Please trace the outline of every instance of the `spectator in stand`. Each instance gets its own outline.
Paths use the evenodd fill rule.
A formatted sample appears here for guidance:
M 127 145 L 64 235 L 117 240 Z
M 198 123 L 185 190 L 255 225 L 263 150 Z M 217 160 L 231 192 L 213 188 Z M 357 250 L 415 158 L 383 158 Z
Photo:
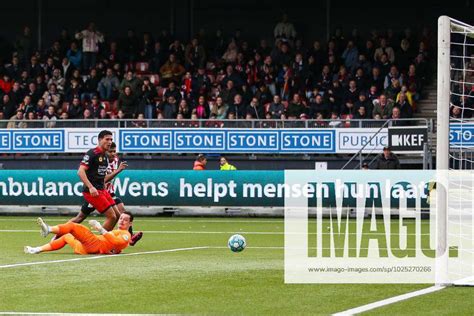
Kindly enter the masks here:
M 61 70 L 61 73 L 65 79 L 65 80 L 69 80 L 71 78 L 73 71 L 74 73 L 75 68 L 70 62 L 68 58 L 67 57 L 63 57 L 62 60 L 61 65 L 57 68 Z M 53 71 L 53 76 L 54 74 L 54 69 Z
M 166 100 L 171 96 L 173 96 L 177 103 L 178 102 L 181 100 L 182 96 L 180 92 L 176 87 L 176 86 L 175 82 L 171 81 L 170 83 L 169 81 L 168 87 L 165 91 L 163 95 L 165 100 Z
M 28 76 L 31 79 L 44 74 L 44 71 L 40 64 L 39 64 L 37 56 L 31 56 L 30 63 L 27 68 Z
M 13 86 L 9 94 L 10 99 L 15 105 L 15 106 L 19 105 L 22 100 L 24 95 L 24 91 L 21 87 L 19 83 L 20 82 L 15 82 L 14 81 Z
M 49 89 L 42 96 L 48 106 L 52 105 L 56 107 L 58 107 L 61 100 L 61 96 L 57 89 L 56 85 L 53 83 L 49 85 Z
M 375 86 L 377 92 L 378 91 L 383 91 L 384 89 L 384 82 L 385 78 L 381 75 L 380 68 L 376 67 L 375 66 L 372 70 L 372 74 L 370 78 L 369 79 L 369 83 L 371 86 Z
M 163 115 L 164 120 L 165 119 L 175 119 L 178 109 L 176 101 L 176 99 L 172 95 L 168 97 L 166 101 L 161 104 L 161 106 L 160 110 Z
M 233 103 L 231 104 L 229 108 L 228 113 L 233 113 L 234 116 L 239 119 L 243 119 L 245 117 L 246 113 L 246 106 L 243 102 L 242 96 L 240 94 L 236 94 L 234 97 Z
M 400 86 L 403 84 L 403 79 L 404 81 L 402 74 L 399 72 L 397 67 L 393 65 L 393 66 L 390 67 L 390 71 L 386 76 L 384 82 L 384 89 L 387 89 L 394 81 L 398 81 Z
M 406 126 L 408 122 L 400 119 L 402 119 L 402 118 L 400 110 L 397 106 L 392 109 L 392 113 L 389 119 L 391 120 L 390 122 L 390 126 Z
M 70 85 L 66 87 L 65 98 L 63 99 L 67 102 L 71 102 L 73 98 L 77 97 L 80 98 L 80 97 L 83 93 L 82 92 L 82 86 L 78 83 L 77 79 L 73 79 L 70 81 Z
M 25 95 L 27 95 L 31 97 L 32 103 L 37 103 L 42 94 L 41 93 L 37 88 L 35 83 L 34 82 L 30 82 L 26 91 L 25 90 Z
M 104 63 L 110 66 L 116 63 L 123 63 L 125 59 L 124 55 L 123 54 L 118 48 L 118 43 L 115 41 L 111 41 L 113 42 L 110 42 L 108 50 L 105 54 L 104 58 L 103 59 Z
M 87 71 L 96 66 L 97 59 L 97 55 L 99 51 L 99 43 L 104 43 L 104 38 L 103 34 L 96 30 L 95 24 L 91 22 L 86 29 L 80 32 L 75 34 L 75 38 L 82 41 L 83 63 L 83 70 Z
M 179 103 L 178 110 L 178 115 L 182 115 L 182 119 L 189 119 L 191 115 L 191 110 L 186 99 L 181 99 Z
M 194 98 L 199 95 L 206 94 L 209 92 L 211 85 L 211 81 L 209 77 L 206 73 L 206 70 L 204 66 L 199 66 L 197 72 L 192 78 L 191 84 L 192 98 Z
M 156 104 L 155 99 L 157 96 L 157 92 L 155 88 L 151 83 L 149 78 L 145 76 L 141 89 L 141 93 L 140 108 L 139 112 L 144 114 L 145 119 L 153 119 L 156 115 Z
M 383 38 L 380 41 L 380 45 L 375 51 L 374 56 L 374 60 L 376 61 L 380 61 L 383 54 L 387 54 L 388 59 L 390 63 L 394 63 L 395 61 L 395 55 L 394 51 L 392 47 L 388 46 L 387 39 Z
M 311 118 L 317 118 L 318 114 L 321 115 L 321 119 L 323 118 L 327 118 L 329 117 L 330 109 L 329 104 L 326 102 L 321 94 L 317 94 L 314 98 L 314 99 L 310 104 L 309 112 Z
M 81 69 L 82 67 L 82 52 L 79 48 L 76 42 L 72 42 L 70 46 L 70 49 L 68 50 L 66 55 L 68 59 L 71 63 L 76 69 Z
M 271 118 L 272 119 L 280 119 L 281 115 L 285 112 L 285 108 L 283 104 L 282 105 L 280 96 L 276 95 L 273 97 L 273 101 L 270 105 L 268 109 L 269 114 L 270 112 Z
M 81 96 L 81 100 L 84 101 L 88 101 L 92 99 L 92 97 L 97 95 L 100 79 L 97 74 L 97 70 L 93 67 L 90 71 L 89 75 L 88 75 L 83 87 L 83 92 Z
M 26 114 L 28 114 L 30 112 L 36 112 L 36 104 L 33 104 L 30 96 L 25 96 L 23 102 L 19 105 L 18 109 L 20 109 Z
M 358 99 L 359 95 L 359 91 L 357 88 L 355 80 L 350 80 L 349 83 L 349 87 L 345 89 L 343 97 L 343 102 L 340 113 L 342 114 L 349 115 L 353 115 L 355 111 L 355 106 L 354 106 Z
M 361 53 L 360 55 L 359 53 L 358 59 L 354 64 L 352 68 L 350 69 L 351 73 L 355 73 L 360 67 L 362 69 L 364 74 L 370 74 L 372 71 L 372 64 L 371 62 L 367 60 L 367 58 L 365 54 Z
M 265 106 L 271 103 L 272 101 L 272 95 L 270 91 L 267 86 L 262 82 L 257 85 L 258 87 L 254 95 L 258 100 L 261 105 Z
M 2 79 L 0 79 L 0 88 L 3 93 L 6 94 L 10 93 L 13 87 L 13 79 L 12 81 L 8 73 L 4 73 Z
M 228 104 L 226 103 L 224 103 L 223 98 L 219 96 L 219 97 L 216 98 L 216 119 L 226 119 L 229 108 Z
M 13 116 L 15 112 L 16 108 L 16 106 L 11 100 L 9 95 L 8 94 L 4 94 L 6 95 L 3 95 L 2 100 L 0 104 L 0 112 L 2 112 L 4 116 L 4 118 L 9 118 Z
M 414 103 L 415 102 L 416 102 L 420 99 L 423 87 L 423 82 L 419 76 L 417 72 L 416 66 L 414 64 L 410 64 L 406 76 L 406 80 L 405 80 L 407 87 L 410 87 L 410 92 L 412 95 Z M 471 82 L 473 81 L 468 81 Z
M 372 118 L 371 115 L 373 111 L 373 103 L 369 100 L 368 99 L 366 93 L 363 91 L 362 90 L 359 94 L 358 99 L 355 103 L 354 106 L 357 112 L 360 107 L 364 107 L 365 109 L 365 111 L 368 117 L 366 118 Z
M 135 95 L 137 95 L 141 92 L 142 82 L 141 80 L 134 75 L 133 71 L 129 70 L 126 74 L 125 77 L 120 84 L 120 94 L 123 94 L 124 92 L 125 87 L 130 87 Z
M 62 75 L 60 69 L 56 68 L 53 72 L 53 76 L 51 78 L 48 82 L 48 86 L 54 85 L 57 90 L 60 94 L 63 94 L 64 92 L 66 80 L 65 79 Z
M 274 36 L 275 40 L 280 40 L 292 42 L 296 37 L 297 34 L 294 25 L 290 22 L 288 20 L 288 15 L 283 13 L 282 20 L 275 26 L 274 31 Z
M 61 63 L 62 59 L 64 56 L 65 48 L 69 47 L 70 46 L 62 47 L 59 41 L 54 41 L 52 46 L 47 52 L 47 56 L 52 59 L 51 60 L 51 65 L 56 66 L 57 66 Z
M 396 79 L 390 82 L 390 86 L 385 89 L 384 93 L 387 97 L 389 99 L 395 101 L 398 94 L 401 90 L 400 84 L 399 80 Z
M 299 94 L 295 93 L 293 96 L 292 100 L 288 106 L 287 111 L 288 118 L 298 118 L 302 115 L 300 114 L 306 113 L 306 107 L 303 103 Z
M 235 89 L 239 89 L 243 86 L 243 81 L 241 77 L 235 72 L 233 66 L 231 65 L 227 65 L 225 69 L 225 74 L 222 79 L 221 84 L 222 87 L 226 87 L 228 81 L 232 81 L 233 83 L 233 87 L 237 88 Z
M 17 110 L 14 116 L 10 117 L 7 127 L 8 129 L 13 128 L 27 128 L 27 125 L 25 121 L 24 123 L 24 112 L 21 110 Z
M 371 117 L 369 117 L 368 112 L 365 107 L 366 106 L 359 106 L 356 111 L 353 117 L 353 119 L 360 120 L 371 119 Z M 353 127 L 361 127 L 359 124 L 359 122 L 353 122 Z M 363 124 L 362 126 L 364 126 Z
M 91 112 L 91 116 L 94 118 L 99 118 L 100 112 L 103 108 L 97 96 L 94 96 L 91 101 L 87 108 Z
M 251 101 L 249 105 L 247 105 L 246 110 L 246 117 L 250 116 L 249 115 L 254 119 L 262 119 L 264 118 L 263 107 L 259 105 L 258 100 L 258 99 L 254 97 Z
M 117 106 L 118 110 L 122 110 L 124 114 L 124 117 L 128 119 L 133 118 L 134 118 L 138 109 L 138 100 L 137 96 L 133 93 L 131 87 L 127 85 L 124 89 L 124 93 L 119 95 Z
M 187 46 L 185 52 L 185 65 L 187 69 L 192 71 L 193 70 L 198 68 L 196 67 L 202 66 L 205 64 L 206 56 L 204 48 L 199 42 L 198 38 L 193 38 L 189 44 Z
M 413 52 L 411 51 L 410 46 L 410 42 L 405 38 L 401 40 L 400 47 L 396 54 L 397 60 L 397 64 L 400 70 L 403 74 L 407 73 L 409 65 L 414 58 Z
M 225 89 L 222 90 L 219 94 L 225 104 L 231 104 L 234 99 L 235 95 L 237 95 L 237 89 L 234 88 L 234 82 L 231 80 L 227 80 Z
M 368 88 L 368 84 L 363 68 L 358 68 L 356 71 L 354 76 L 353 77 L 354 81 L 355 79 L 356 85 L 358 90 L 365 90 Z
M 139 43 L 139 55 L 138 59 L 142 61 L 146 61 L 150 60 L 154 47 L 154 40 L 149 32 L 144 32 L 142 38 Z
M 383 119 L 387 119 L 392 114 L 392 110 L 394 105 L 393 101 L 387 98 L 385 94 L 381 94 L 378 100 L 374 100 L 373 118 L 374 116 L 374 119 L 376 115 L 378 115 Z
M 26 62 L 33 52 L 34 51 L 34 47 L 33 40 L 31 34 L 31 30 L 29 26 L 24 26 L 23 29 L 23 33 L 19 36 L 16 39 L 14 46 L 15 50 L 17 53 L 19 58 L 22 62 Z
M 165 63 L 166 59 L 166 55 L 165 51 L 162 47 L 161 43 L 159 42 L 155 42 L 153 50 L 150 56 L 151 56 L 149 61 L 150 65 L 150 70 L 155 73 L 159 73 L 160 71 L 161 66 Z
M 80 99 L 76 97 L 72 101 L 67 107 L 67 109 L 66 111 L 70 119 L 79 119 L 81 118 L 83 113 L 83 108 Z
M 170 54 L 168 60 L 162 65 L 160 69 L 160 73 L 162 77 L 162 83 L 163 85 L 167 85 L 170 81 L 180 82 L 181 81 L 181 77 L 185 72 L 185 68 L 176 60 L 176 56 L 174 54 Z
M 330 121 L 328 125 L 329 127 L 334 128 L 342 127 L 342 123 L 341 119 L 338 114 L 338 113 L 333 111 L 331 114 L 330 119 Z
M 390 148 L 388 147 L 384 147 L 383 152 L 383 153 L 378 156 L 376 161 L 375 164 L 375 168 L 373 169 L 400 169 L 400 163 L 397 156 L 392 153 Z
M 399 96 L 397 103 L 393 106 L 399 109 L 401 118 L 412 118 L 413 116 L 413 110 L 407 99 L 407 97 L 405 93 L 400 93 Z
M 8 73 L 9 77 L 14 81 L 19 79 L 21 74 L 22 68 L 20 65 L 20 61 L 18 57 L 17 56 L 13 56 L 12 61 L 10 65 L 6 67 L 6 73 Z
M 357 62 L 358 61 L 359 53 L 357 48 L 352 40 L 349 40 L 345 49 L 342 55 L 343 61 L 344 59 L 344 64 L 347 69 L 353 69 L 353 68 Z
M 175 39 L 171 44 L 169 47 L 169 53 L 174 55 L 179 63 L 182 65 L 185 62 L 184 57 L 184 51 L 185 53 L 184 47 L 179 40 Z
M 47 112 L 44 114 L 43 119 L 44 121 L 48 121 L 47 122 L 45 126 L 47 128 L 54 128 L 56 124 L 56 122 L 58 118 L 55 112 L 55 107 L 51 105 L 52 106 L 48 106 Z
M 46 103 L 43 98 L 40 98 L 37 103 L 36 108 L 36 116 L 38 119 L 42 119 L 47 110 L 47 108 Z
M 86 120 L 93 119 L 93 117 L 90 110 L 86 108 L 83 112 L 82 115 L 81 120 Z
M 204 96 L 200 96 L 198 99 L 198 102 L 193 111 L 192 114 L 196 114 L 196 117 L 199 119 L 205 119 L 209 118 L 210 114 L 211 114 L 211 110 L 208 103 L 206 101 Z
M 102 78 L 99 82 L 98 87 L 98 91 L 101 99 L 106 100 L 112 100 L 116 98 L 117 93 L 119 89 L 120 84 L 118 79 L 115 75 L 112 69 L 113 68 L 107 68 L 106 72 L 106 76 Z

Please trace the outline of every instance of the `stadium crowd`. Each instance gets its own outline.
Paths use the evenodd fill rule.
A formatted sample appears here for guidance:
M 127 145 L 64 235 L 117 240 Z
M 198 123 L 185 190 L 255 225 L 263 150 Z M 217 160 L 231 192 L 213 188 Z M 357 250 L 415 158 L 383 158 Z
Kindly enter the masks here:
M 2 56 L 5 62 L 0 67 L 0 119 L 9 120 L 8 127 L 17 127 L 29 120 L 102 119 L 243 119 L 330 120 L 410 118 L 416 110 L 417 101 L 423 96 L 423 88 L 430 79 L 432 71 L 431 62 L 436 54 L 429 29 L 425 29 L 417 36 L 407 29 L 398 35 L 391 30 L 381 33 L 374 31 L 366 38 L 361 37 L 355 29 L 348 35 L 338 28 L 328 42 L 316 40 L 308 45 L 302 41 L 292 23 L 285 17 L 275 26 L 272 40 L 261 40 L 255 44 L 245 39 L 241 31 L 237 30 L 230 36 L 225 36 L 221 29 L 210 35 L 202 29 L 189 42 L 183 43 L 164 30 L 158 34 L 144 33 L 139 35 L 130 29 L 124 38 L 111 38 L 99 31 L 92 22 L 83 30 L 73 34 L 63 30 L 49 48 L 43 51 L 36 50 L 30 27 L 25 27 L 15 42 L 13 56 Z

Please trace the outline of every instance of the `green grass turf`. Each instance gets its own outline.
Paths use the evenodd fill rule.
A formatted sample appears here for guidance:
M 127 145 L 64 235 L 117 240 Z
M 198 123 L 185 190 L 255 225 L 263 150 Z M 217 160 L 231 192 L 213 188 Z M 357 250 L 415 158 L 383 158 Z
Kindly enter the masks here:
M 215 248 L 134 256 L 118 256 L 110 258 L 0 269 L 0 311 L 33 312 L 122 313 L 182 313 L 217 314 L 329 314 L 344 310 L 423 288 L 430 285 L 351 285 L 343 284 L 285 285 L 283 281 L 283 236 L 284 225 L 282 219 L 148 218 L 136 218 L 135 228 L 146 231 L 144 238 L 137 246 L 126 249 L 125 253 L 204 246 Z M 67 247 L 59 252 L 30 255 L 23 254 L 23 245 L 39 245 L 49 241 L 40 237 L 33 217 L 0 217 L 0 230 L 32 230 L 36 232 L 0 232 L 0 265 L 39 261 L 61 260 L 80 257 L 71 253 L 71 249 Z M 474 292 L 472 288 L 451 288 L 374 310 L 369 314 L 466 315 L 474 315 Z M 244 233 L 249 247 L 244 252 L 236 254 L 225 248 L 227 240 L 232 233 Z M 55 224 L 66 221 L 64 217 L 48 217 L 46 221 Z M 248 232 L 268 232 L 271 234 L 253 234 Z M 251 248 L 256 247 L 279 247 L 275 248 Z

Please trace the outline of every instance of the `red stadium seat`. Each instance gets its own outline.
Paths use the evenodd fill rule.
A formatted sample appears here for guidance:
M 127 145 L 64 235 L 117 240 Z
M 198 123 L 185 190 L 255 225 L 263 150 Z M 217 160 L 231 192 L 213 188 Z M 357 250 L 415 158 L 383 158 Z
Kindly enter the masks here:
M 135 65 L 135 72 L 138 74 L 148 74 L 149 72 L 149 63 L 147 62 L 136 62 Z

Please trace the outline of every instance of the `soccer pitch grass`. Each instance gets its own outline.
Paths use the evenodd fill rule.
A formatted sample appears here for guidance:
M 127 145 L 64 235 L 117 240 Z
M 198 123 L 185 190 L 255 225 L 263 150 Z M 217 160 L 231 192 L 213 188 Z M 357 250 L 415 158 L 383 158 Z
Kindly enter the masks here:
M 144 230 L 145 236 L 135 247 L 126 248 L 125 254 L 146 252 L 139 255 L 125 256 L 121 255 L 89 260 L 92 256 L 75 256 L 68 246 L 59 252 L 30 255 L 23 254 L 23 245 L 35 246 L 43 244 L 49 240 L 40 237 L 34 217 L 0 217 L 0 312 L 114 313 L 233 314 L 316 314 L 327 315 L 405 293 L 425 288 L 432 285 L 372 285 L 329 284 L 284 285 L 283 259 L 284 225 L 283 219 L 228 218 L 136 218 L 134 224 L 135 230 Z M 450 287 L 434 293 L 421 296 L 373 310 L 367 313 L 375 315 L 474 315 L 474 288 Z M 246 237 L 248 247 L 241 253 L 233 253 L 226 247 L 227 239 L 234 233 L 239 233 Z M 58 224 L 69 220 L 64 217 L 43 217 L 47 223 Z M 7 267 L 6 265 L 47 261 L 64 260 L 63 262 Z M 171 252 L 160 251 L 178 249 Z

